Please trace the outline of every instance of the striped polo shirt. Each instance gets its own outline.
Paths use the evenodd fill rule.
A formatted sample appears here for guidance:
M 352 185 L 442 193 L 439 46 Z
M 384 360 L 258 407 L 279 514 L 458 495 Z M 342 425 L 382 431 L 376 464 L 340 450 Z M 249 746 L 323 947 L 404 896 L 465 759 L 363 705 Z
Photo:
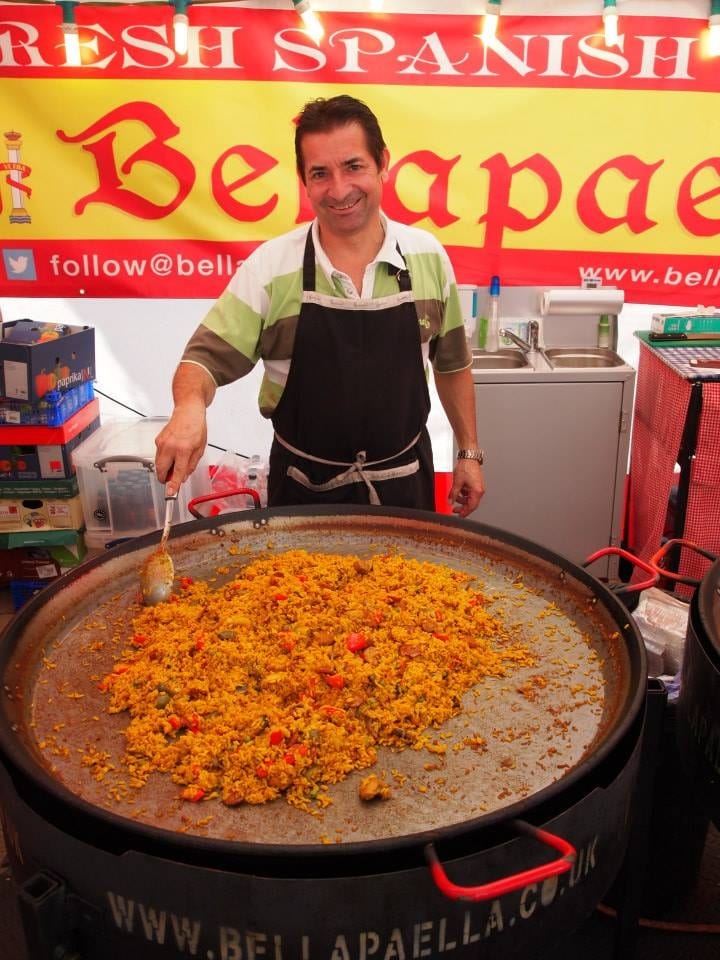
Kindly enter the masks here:
M 302 298 L 303 257 L 308 228 L 308 224 L 263 243 L 243 262 L 227 287 L 188 342 L 181 361 L 201 365 L 220 387 L 248 374 L 260 359 L 265 364 L 259 395 L 259 411 L 268 418 L 276 407 L 288 377 Z M 407 264 L 411 279 L 426 370 L 430 360 L 437 373 L 453 373 L 471 365 L 458 293 L 451 262 L 442 246 L 431 233 L 383 218 L 385 237 L 382 247 L 366 271 L 361 298 L 387 297 L 398 293 L 397 272 Z M 316 257 L 316 289 L 320 294 L 349 299 L 359 296 L 348 276 L 334 269 L 319 243 L 317 220 L 312 225 Z

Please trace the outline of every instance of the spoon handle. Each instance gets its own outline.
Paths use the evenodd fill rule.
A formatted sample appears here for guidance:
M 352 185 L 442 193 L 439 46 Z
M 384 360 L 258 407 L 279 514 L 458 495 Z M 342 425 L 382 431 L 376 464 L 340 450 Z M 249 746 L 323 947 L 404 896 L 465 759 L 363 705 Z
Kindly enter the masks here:
M 176 494 L 175 496 L 166 498 L 165 505 L 165 513 L 164 524 L 160 544 L 161 549 L 164 547 L 168 539 L 172 520 L 172 517 L 177 496 Z

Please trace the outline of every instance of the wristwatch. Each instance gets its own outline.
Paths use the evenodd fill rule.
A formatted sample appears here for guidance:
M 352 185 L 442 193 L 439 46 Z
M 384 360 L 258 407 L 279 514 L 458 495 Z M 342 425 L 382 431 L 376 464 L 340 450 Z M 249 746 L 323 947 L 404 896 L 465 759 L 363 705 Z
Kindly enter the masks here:
M 467 460 L 477 460 L 481 466 L 484 462 L 484 451 L 481 449 L 459 449 L 456 456 L 458 460 L 466 459 Z

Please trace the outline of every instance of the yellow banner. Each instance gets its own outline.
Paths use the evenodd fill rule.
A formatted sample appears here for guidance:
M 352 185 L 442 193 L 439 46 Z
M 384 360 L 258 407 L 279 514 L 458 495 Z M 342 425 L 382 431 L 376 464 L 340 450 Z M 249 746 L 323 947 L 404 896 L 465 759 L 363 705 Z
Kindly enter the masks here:
M 436 69 L 425 78 L 391 75 L 386 61 L 378 70 L 379 83 L 355 53 L 355 68 L 322 66 L 323 81 L 305 78 L 309 54 L 274 53 L 280 78 L 260 76 L 270 63 L 232 75 L 227 51 L 218 75 L 195 64 L 190 77 L 175 65 L 167 70 L 134 65 L 124 80 L 117 57 L 98 60 L 85 72 L 40 69 L 41 56 L 26 44 L 27 66 L 17 63 L 19 46 L 0 54 L 0 107 L 4 123 L 0 157 L 0 235 L 7 292 L 127 294 L 133 290 L 163 296 L 168 276 L 186 284 L 185 295 L 210 296 L 250 248 L 310 217 L 294 167 L 293 118 L 308 99 L 345 92 L 365 100 L 379 116 L 392 160 L 383 206 L 390 217 L 431 230 L 449 250 L 461 282 L 484 283 L 490 273 L 501 273 L 506 283 L 574 283 L 594 274 L 625 287 L 629 298 L 671 303 L 701 297 L 705 303 L 717 303 L 720 269 L 720 157 L 707 136 L 717 97 L 704 76 L 697 90 L 689 82 L 690 60 L 680 63 L 681 38 L 675 38 L 672 83 L 632 81 L 629 68 L 613 90 L 610 74 L 573 86 L 568 71 L 556 65 L 553 82 L 537 79 L 550 73 L 550 58 L 527 80 L 497 73 L 482 87 L 483 69 L 458 77 L 442 60 L 439 34 L 432 52 Z M 151 257 L 154 250 L 168 256 L 168 265 L 152 282 L 144 264 L 126 259 L 135 252 Z M 416 18 L 398 16 L 383 21 L 399 38 Z M 258 23 L 257 11 L 233 11 L 230 24 Z M 439 18 L 457 42 L 464 18 Z M 509 42 L 497 61 L 521 73 Z

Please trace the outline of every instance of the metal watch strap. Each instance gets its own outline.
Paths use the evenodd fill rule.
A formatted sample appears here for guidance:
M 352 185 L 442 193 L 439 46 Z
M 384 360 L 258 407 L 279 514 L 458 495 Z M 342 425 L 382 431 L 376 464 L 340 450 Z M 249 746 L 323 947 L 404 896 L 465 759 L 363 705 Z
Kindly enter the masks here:
M 481 466 L 484 462 L 484 451 L 480 449 L 459 449 L 456 456 L 458 460 L 465 459 L 478 461 Z

